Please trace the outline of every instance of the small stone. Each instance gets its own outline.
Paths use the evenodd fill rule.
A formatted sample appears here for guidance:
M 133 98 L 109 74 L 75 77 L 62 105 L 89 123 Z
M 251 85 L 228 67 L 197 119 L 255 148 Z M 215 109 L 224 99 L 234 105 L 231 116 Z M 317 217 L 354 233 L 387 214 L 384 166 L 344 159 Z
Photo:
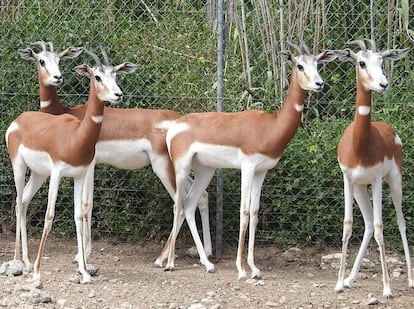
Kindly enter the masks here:
M 66 299 L 58 299 L 56 303 L 58 308 L 65 308 L 67 301 Z
M 25 266 L 24 262 L 20 260 L 11 260 L 13 261 L 5 262 L 3 263 L 0 268 L 0 274 L 2 275 L 11 276 L 9 275 L 17 276 L 22 275 L 24 270 Z
M 192 304 L 187 308 L 190 309 L 204 309 L 208 308 L 204 305 L 200 303 L 194 303 L 196 304 Z
M 272 307 L 278 307 L 280 304 L 273 302 L 269 301 L 265 303 L 265 306 Z
M 378 299 L 374 297 L 370 297 L 366 302 L 367 305 L 378 305 Z
M 20 299 L 23 301 L 32 303 L 33 304 L 47 303 L 52 302 L 52 298 L 49 294 L 48 292 L 42 291 L 38 289 L 31 290 L 33 291 L 23 293 L 20 295 Z
M 197 248 L 193 246 L 194 247 L 190 247 L 187 251 L 187 255 L 193 258 L 197 258 L 199 256 L 198 253 Z
M 282 254 L 284 258 L 288 261 L 294 261 L 301 257 L 302 253 L 302 251 L 301 249 L 296 247 L 292 247 L 287 250 Z

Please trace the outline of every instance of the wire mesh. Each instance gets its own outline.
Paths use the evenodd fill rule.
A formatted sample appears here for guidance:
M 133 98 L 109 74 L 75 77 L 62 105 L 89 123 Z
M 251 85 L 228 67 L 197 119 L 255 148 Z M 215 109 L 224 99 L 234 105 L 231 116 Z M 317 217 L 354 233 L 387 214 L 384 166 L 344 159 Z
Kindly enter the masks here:
M 37 75 L 35 65 L 20 58 L 16 51 L 40 40 L 53 42 L 57 51 L 72 46 L 86 46 L 97 49 L 98 44 L 104 45 L 115 64 L 128 61 L 137 63 L 139 68 L 134 76 L 120 77 L 119 82 L 126 96 L 118 108 L 172 109 L 182 113 L 212 111 L 216 109 L 217 69 L 216 2 L 191 0 L 146 1 L 142 0 L 116 1 L 45 1 L 3 0 L 0 5 L 0 88 L 1 132 L 5 131 L 12 120 L 25 110 L 39 110 Z M 288 86 L 290 69 L 277 54 L 288 47 L 287 42 L 303 38 L 315 53 L 328 49 L 344 49 L 348 39 L 374 37 L 380 50 L 412 46 L 408 29 L 413 27 L 413 5 L 406 13 L 401 6 L 401 1 L 342 1 L 324 1 L 228 0 L 226 6 L 224 111 L 237 111 L 255 108 L 271 112 L 280 108 Z M 342 174 L 336 162 L 336 146 L 343 131 L 353 118 L 355 95 L 355 73 L 352 64 L 336 61 L 320 69 L 327 83 L 323 93 L 309 94 L 301 127 L 277 167 L 268 172 L 263 188 L 257 242 L 282 245 L 304 244 L 339 245 L 342 237 L 343 203 Z M 120 170 L 100 164 L 97 168 L 94 197 L 93 234 L 97 237 L 125 240 L 148 239 L 164 241 L 172 225 L 172 200 L 149 166 L 135 171 Z M 411 132 L 414 124 L 410 117 L 413 107 L 412 83 L 414 79 L 411 53 L 406 59 L 385 64 L 391 87 L 386 93 L 374 96 L 375 104 L 373 119 L 392 123 L 404 142 L 404 201 L 408 230 L 412 227 L 414 212 L 409 206 L 414 199 L 412 187 L 413 156 L 410 145 L 414 142 Z M 238 237 L 240 190 L 240 171 L 224 170 L 224 189 L 223 240 L 234 245 Z M 0 146 L 1 157 L 0 214 L 4 234 L 14 229 L 14 183 L 3 134 Z M 86 102 L 88 83 L 72 74 L 74 66 L 90 60 L 83 55 L 76 59 L 60 63 L 66 81 L 58 90 L 60 98 L 69 107 Z M 60 187 L 54 229 L 55 234 L 74 236 L 73 211 L 73 189 L 71 180 L 63 180 Z M 35 236 L 42 228 L 47 192 L 46 183 L 31 203 L 29 210 L 30 232 Z M 398 243 L 399 239 L 388 191 L 384 195 L 384 214 L 387 240 Z M 209 187 L 211 220 L 214 227 L 215 178 Z M 362 235 L 362 224 L 359 213 L 355 212 L 355 235 Z

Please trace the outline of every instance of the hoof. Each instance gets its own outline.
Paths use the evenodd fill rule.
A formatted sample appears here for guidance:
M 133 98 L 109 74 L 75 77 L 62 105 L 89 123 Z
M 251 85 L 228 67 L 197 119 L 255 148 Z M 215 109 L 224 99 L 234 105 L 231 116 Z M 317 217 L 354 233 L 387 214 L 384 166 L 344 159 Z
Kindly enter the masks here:
M 161 263 L 157 261 L 156 260 L 153 264 L 153 267 L 156 268 L 162 268 L 162 263 Z
M 96 276 L 99 271 L 99 267 L 95 265 L 91 264 L 87 264 L 86 266 L 87 272 L 92 276 Z
M 208 273 L 215 273 L 216 271 L 214 268 L 212 269 L 207 270 Z
M 175 270 L 175 268 L 173 267 L 167 267 L 163 270 L 166 271 L 171 272 Z

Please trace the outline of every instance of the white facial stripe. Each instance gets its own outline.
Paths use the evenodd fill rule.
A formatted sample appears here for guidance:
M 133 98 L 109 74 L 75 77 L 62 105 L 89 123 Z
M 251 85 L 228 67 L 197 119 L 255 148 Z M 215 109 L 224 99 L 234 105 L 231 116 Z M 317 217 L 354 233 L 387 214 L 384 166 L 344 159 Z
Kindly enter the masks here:
M 49 106 L 51 103 L 51 101 L 49 100 L 47 101 L 40 101 L 40 106 L 41 108 L 45 108 Z
M 91 119 L 92 117 L 92 121 L 94 121 L 96 123 L 102 123 L 103 119 L 103 116 L 92 116 Z
M 363 116 L 365 116 L 369 115 L 371 108 L 368 106 L 359 106 L 358 109 L 358 113 Z
M 304 107 L 304 105 L 298 104 L 296 103 L 294 106 L 297 112 L 301 113 L 303 111 Z

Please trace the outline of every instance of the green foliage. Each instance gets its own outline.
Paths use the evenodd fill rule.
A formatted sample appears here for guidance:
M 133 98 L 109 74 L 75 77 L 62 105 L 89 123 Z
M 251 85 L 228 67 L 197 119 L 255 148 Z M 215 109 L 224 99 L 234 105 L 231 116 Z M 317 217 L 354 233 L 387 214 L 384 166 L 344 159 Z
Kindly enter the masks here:
M 217 38 L 215 21 L 207 18 L 205 1 L 111 1 L 61 0 L 53 6 L 50 1 L 20 1 L 23 5 L 7 4 L 1 8 L 0 47 L 0 132 L 0 216 L 13 224 L 14 187 L 10 164 L 5 146 L 4 133 L 11 121 L 25 110 L 39 110 L 37 77 L 35 65 L 20 58 L 16 50 L 39 40 L 53 41 L 56 50 L 60 51 L 70 46 L 86 46 L 96 51 L 101 43 L 116 65 L 126 60 L 140 65 L 135 75 L 119 76 L 119 82 L 126 96 L 119 108 L 168 108 L 184 113 L 216 110 L 216 46 Z M 268 11 L 254 2 L 245 2 L 245 38 L 241 30 L 240 6 L 229 8 L 226 18 L 225 91 L 224 111 L 236 111 L 255 108 L 271 112 L 279 109 L 287 90 L 290 69 L 278 55 L 282 48 L 288 48 L 286 41 L 302 37 L 316 53 L 328 49 L 356 48 L 345 44 L 350 39 L 371 37 L 370 18 L 373 13 L 378 50 L 409 47 L 412 39 L 412 19 L 409 1 L 401 1 L 401 7 L 393 9 L 394 2 L 378 1 L 372 13 L 366 1 L 328 1 L 323 12 L 318 11 L 319 2 L 312 4 L 309 12 L 304 12 L 302 7 L 280 7 L 280 1 L 267 1 Z M 343 203 L 342 174 L 336 160 L 336 146 L 343 131 L 353 118 L 355 95 L 355 71 L 352 63 L 336 61 L 321 67 L 321 75 L 327 80 L 324 92 L 310 94 L 303 116 L 302 126 L 287 148 L 278 165 L 268 173 L 263 187 L 257 241 L 286 247 L 298 244 L 340 245 L 342 235 Z M 172 199 L 149 167 L 135 171 L 118 170 L 108 166 L 97 166 L 96 171 L 93 220 L 93 236 L 124 240 L 150 239 L 164 242 L 172 225 Z M 390 122 L 404 141 L 404 210 L 409 232 L 414 223 L 413 192 L 414 143 L 412 115 L 414 111 L 412 85 L 414 77 L 411 53 L 405 60 L 384 64 L 390 80 L 390 90 L 383 94 L 374 96 L 375 105 L 374 120 Z M 236 245 L 239 228 L 240 171 L 224 170 L 224 236 L 226 241 Z M 89 85 L 87 79 L 79 79 L 72 71 L 77 64 L 92 62 L 84 53 L 80 58 L 60 63 L 66 81 L 57 91 L 66 105 L 75 106 L 86 101 Z M 74 236 L 73 209 L 73 185 L 71 180 L 64 180 L 60 187 L 53 231 L 58 235 Z M 46 183 L 29 206 L 30 231 L 37 236 L 42 228 L 47 197 Z M 386 189 L 383 195 L 386 241 L 394 246 L 401 246 L 389 193 Z M 209 187 L 211 221 L 214 235 L 215 217 L 215 179 Z M 355 210 L 354 242 L 362 238 L 363 226 L 359 211 Z M 404 28 L 388 27 L 388 20 L 396 21 L 400 16 Z M 247 37 L 247 51 L 240 48 Z M 183 230 L 184 237 L 190 238 L 188 231 Z M 410 243 L 414 241 L 413 234 L 409 233 Z M 245 67 L 248 59 L 251 67 Z

